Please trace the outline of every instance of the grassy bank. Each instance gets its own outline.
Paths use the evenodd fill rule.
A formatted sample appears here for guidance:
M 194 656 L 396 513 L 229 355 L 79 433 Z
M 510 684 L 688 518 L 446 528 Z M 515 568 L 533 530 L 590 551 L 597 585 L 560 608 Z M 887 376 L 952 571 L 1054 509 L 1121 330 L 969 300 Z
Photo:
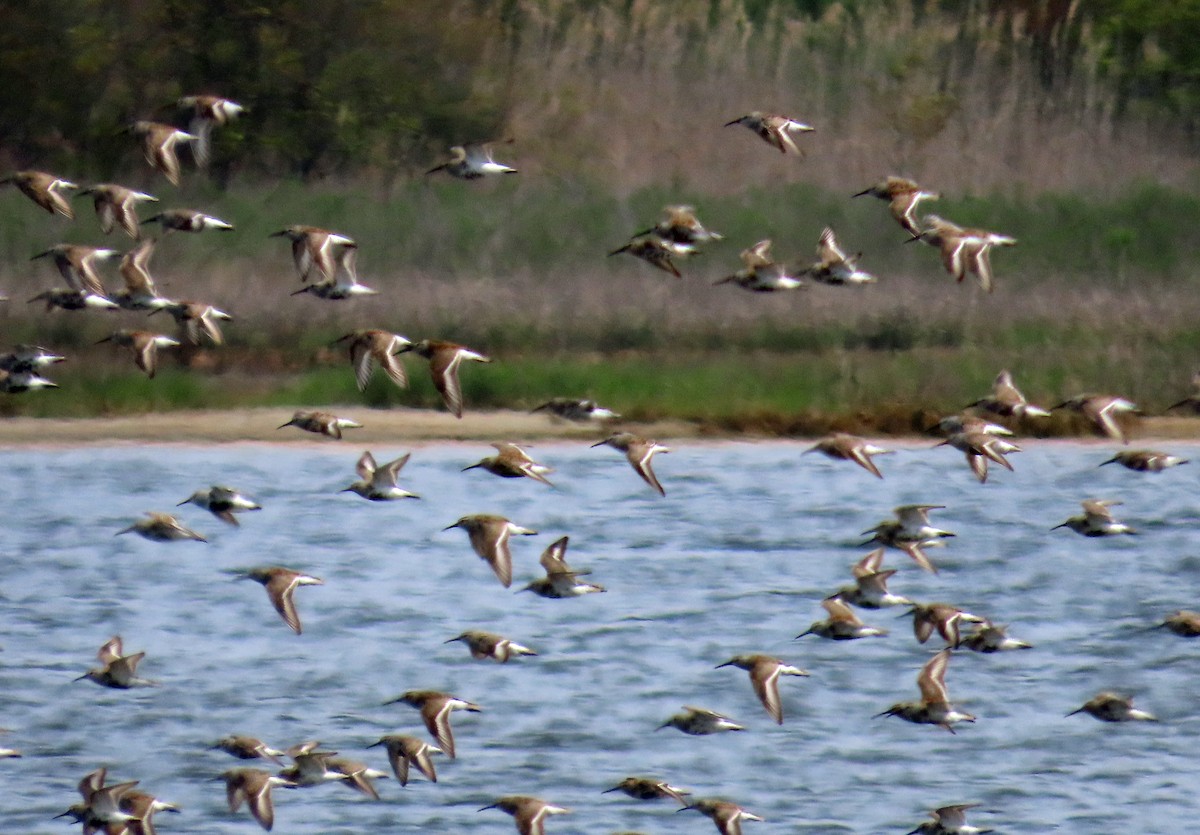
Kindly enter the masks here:
M 414 387 L 404 393 L 378 381 L 359 396 L 343 353 L 329 343 L 354 327 L 384 327 L 407 335 L 457 340 L 494 356 L 496 364 L 464 369 L 467 402 L 483 408 L 528 408 L 554 395 L 590 395 L 635 418 L 675 416 L 728 427 L 756 424 L 781 433 L 817 431 L 837 424 L 906 431 L 934 412 L 952 411 L 984 394 L 997 370 L 1010 367 L 1031 399 L 1054 402 L 1082 391 L 1121 392 L 1153 412 L 1181 398 L 1200 359 L 1200 300 L 1194 292 L 1193 265 L 1200 261 L 1200 199 L 1187 192 L 1144 184 L 1108 197 L 1073 194 L 977 196 L 947 193 L 936 208 L 950 218 L 1011 233 L 1021 243 L 993 254 L 998 289 L 992 296 L 949 280 L 931 248 L 907 244 L 881 202 L 798 183 L 734 194 L 705 194 L 650 187 L 621 199 L 599 187 L 513 180 L 471 185 L 413 180 L 375 188 L 278 186 L 216 193 L 197 183 L 177 204 L 198 205 L 237 224 L 234 233 L 168 236 L 151 265 L 165 295 L 208 301 L 233 314 L 224 347 L 189 354 L 186 372 L 169 352 L 158 380 L 144 380 L 123 351 L 93 343 L 117 327 L 172 330 L 170 319 L 129 314 L 48 313 L 23 301 L 60 280 L 50 263 L 27 259 L 58 240 L 127 247 L 125 238 L 102 238 L 86 204 L 74 223 L 43 215 L 14 191 L 0 192 L 0 285 L 13 299 L 0 310 L 3 341 L 46 344 L 72 359 L 53 375 L 62 391 L 3 400 L 4 414 L 75 416 L 203 407 L 313 406 L 331 403 L 432 406 L 438 403 L 421 363 L 408 359 Z M 762 295 L 710 283 L 738 268 L 737 251 L 762 237 L 774 238 L 777 256 L 806 265 L 820 230 L 827 223 L 879 278 L 878 285 Z M 288 295 L 298 287 L 287 244 L 267 235 L 297 220 L 343 230 L 359 240 L 361 280 L 381 291 L 375 298 L 339 304 Z M 677 281 L 628 256 L 606 258 L 606 252 L 655 219 L 663 203 L 695 202 L 703 220 L 727 238 L 682 265 L 686 278 Z M 116 286 L 115 270 L 105 267 L 105 282 Z

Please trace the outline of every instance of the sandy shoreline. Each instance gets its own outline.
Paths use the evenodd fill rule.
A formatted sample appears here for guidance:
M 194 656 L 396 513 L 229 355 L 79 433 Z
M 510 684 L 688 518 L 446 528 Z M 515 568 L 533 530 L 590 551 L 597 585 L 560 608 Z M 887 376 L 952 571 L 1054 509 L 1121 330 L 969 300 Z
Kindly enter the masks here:
M 0 420 L 0 447 L 51 445 L 103 445 L 127 443 L 288 443 L 339 442 L 291 427 L 277 428 L 292 417 L 291 410 L 275 408 L 251 408 L 228 410 L 177 411 L 97 418 L 12 418 Z M 605 436 L 603 426 L 550 420 L 547 416 L 516 411 L 468 412 L 461 421 L 446 413 L 404 408 L 380 410 L 348 405 L 322 409 L 362 423 L 364 428 L 347 430 L 344 440 L 356 445 L 421 441 L 518 441 L 536 439 L 590 440 Z M 635 426 L 633 430 L 661 437 L 695 436 L 698 428 L 684 421 L 665 421 Z
M 0 420 L 0 448 L 68 445 L 244 443 L 338 443 L 294 428 L 276 429 L 292 416 L 287 408 L 250 408 L 246 409 L 176 411 L 123 416 L 72 419 L 16 417 Z M 588 441 L 605 436 L 606 427 L 553 420 L 544 415 L 515 411 L 468 412 L 460 421 L 443 412 L 399 408 L 383 410 L 349 405 L 326 410 L 364 423 L 363 429 L 347 430 L 346 439 L 355 445 L 412 442 L 571 440 Z M 1131 439 L 1131 448 L 1163 442 L 1200 441 L 1200 418 L 1155 417 L 1143 419 Z M 681 419 L 621 426 L 645 436 L 661 439 L 700 438 L 715 440 L 783 440 L 770 435 L 723 433 Z M 921 444 L 930 439 L 916 435 L 906 438 L 887 437 L 892 445 Z M 1114 443 L 1103 438 L 1069 438 L 1074 442 Z

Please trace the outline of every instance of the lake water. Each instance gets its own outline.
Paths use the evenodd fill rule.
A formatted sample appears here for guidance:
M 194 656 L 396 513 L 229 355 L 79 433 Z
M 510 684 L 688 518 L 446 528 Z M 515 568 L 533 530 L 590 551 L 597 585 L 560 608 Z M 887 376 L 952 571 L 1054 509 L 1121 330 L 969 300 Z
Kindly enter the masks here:
M 547 823 L 551 833 L 713 832 L 702 815 L 602 792 L 627 775 L 654 775 L 705 796 L 730 798 L 767 820 L 745 824 L 748 832 L 902 833 L 913 829 L 933 806 L 978 801 L 971 822 L 1003 832 L 1178 833 L 1192 830 L 1200 813 L 1198 670 L 1200 644 L 1147 628 L 1175 609 L 1196 607 L 1200 564 L 1199 463 L 1152 475 L 1097 465 L 1113 451 L 1108 444 L 1034 443 L 981 487 L 956 451 L 910 445 L 879 459 L 886 481 L 783 443 L 678 443 L 655 463 L 668 497 L 652 493 L 614 450 L 548 442 L 531 450 L 555 469 L 557 488 L 458 470 L 491 452 L 485 443 L 417 446 L 400 482 L 423 500 L 373 504 L 336 491 L 353 481 L 357 445 L 318 441 L 301 445 L 0 450 L 0 493 L 9 497 L 0 575 L 0 724 L 11 729 L 0 743 L 24 750 L 24 759 L 0 761 L 0 807 L 7 832 L 62 833 L 79 777 L 98 766 L 184 808 L 182 816 L 158 815 L 160 833 L 259 832 L 246 810 L 231 816 L 216 776 L 240 762 L 205 747 L 227 733 L 251 734 L 278 748 L 308 739 L 387 771 L 383 749 L 364 750 L 386 732 L 426 736 L 415 709 L 381 703 L 408 689 L 442 689 L 482 704 L 484 713 L 453 715 L 459 760 L 437 759 L 440 783 L 380 781 L 381 803 L 338 786 L 275 792 L 277 833 L 512 832 L 512 820 L 499 811 L 476 812 L 502 794 L 532 794 L 575 809 Z M 942 573 L 924 574 L 900 552 L 888 552 L 893 591 L 921 601 L 948 601 L 1005 624 L 1036 649 L 988 656 L 956 652 L 946 678 L 952 701 L 979 717 L 956 734 L 872 715 L 917 695 L 915 677 L 937 642 L 918 646 L 900 608 L 862 613 L 866 622 L 893 630 L 887 638 L 843 643 L 794 637 L 823 615 L 818 601 L 849 581 L 849 566 L 866 552 L 858 535 L 904 503 L 945 504 L 932 521 L 959 534 L 931 555 Z M 176 512 L 212 542 L 155 543 L 115 534 L 145 510 L 163 510 L 213 482 L 237 486 L 266 506 L 235 530 L 190 504 Z M 514 540 L 514 589 L 503 589 L 460 530 L 441 531 L 462 515 L 495 512 L 542 533 Z M 281 564 L 319 575 L 327 585 L 297 590 L 304 635 L 292 634 L 255 583 L 233 582 L 226 569 Z M 565 533 L 572 537 L 568 559 L 609 593 L 549 601 L 514 590 L 537 576 L 540 550 Z M 716 666 L 743 651 L 774 654 L 813 673 L 781 681 L 786 724 L 776 727 L 753 696 L 746 672 Z M 162 685 L 120 692 L 73 680 L 95 664 L 95 649 L 119 632 L 128 652 L 147 651 L 139 672 Z M 1051 529 L 1089 497 L 1122 499 L 1120 513 L 1141 535 L 1103 540 Z M 1107 725 L 1070 712 L 1101 689 L 1127 691 L 1163 722 Z M 471 659 L 462 643 L 443 644 L 469 627 L 497 631 L 542 653 L 503 665 Z M 697 738 L 655 728 L 687 703 L 722 711 L 749 727 L 746 732 Z M 410 447 L 375 448 L 384 461 Z

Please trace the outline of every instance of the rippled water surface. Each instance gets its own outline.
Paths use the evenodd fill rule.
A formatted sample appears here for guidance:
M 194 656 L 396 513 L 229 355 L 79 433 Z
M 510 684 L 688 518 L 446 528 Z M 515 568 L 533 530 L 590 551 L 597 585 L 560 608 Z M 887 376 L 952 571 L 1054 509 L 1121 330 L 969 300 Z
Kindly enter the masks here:
M 379 803 L 339 786 L 276 792 L 277 833 L 513 832 L 507 815 L 475 811 L 501 794 L 533 794 L 573 808 L 574 814 L 549 820 L 549 832 L 710 832 L 713 825 L 698 814 L 600 792 L 630 773 L 659 776 L 702 795 L 726 797 L 767 819 L 746 825 L 751 832 L 908 832 L 937 804 L 980 802 L 972 822 L 1001 832 L 1172 833 L 1191 831 L 1200 812 L 1197 695 L 1199 644 L 1148 628 L 1174 609 L 1196 607 L 1200 566 L 1196 464 L 1153 475 L 1104 466 L 1108 445 L 1032 443 L 986 486 L 977 485 L 957 452 L 910 446 L 880 460 L 886 481 L 783 443 L 681 444 L 655 462 L 668 497 L 653 494 L 612 449 L 547 443 L 533 450 L 556 470 L 558 489 L 458 471 L 491 451 L 485 444 L 418 446 L 401 482 L 424 499 L 376 505 L 337 491 L 351 482 L 357 446 L 318 442 L 301 446 L 119 447 L 0 452 L 0 494 L 9 497 L 0 574 L 0 724 L 12 730 L 0 742 L 24 750 L 24 759 L 0 761 L 4 832 L 69 832 L 54 816 L 76 800 L 75 782 L 99 765 L 186 810 L 157 820 L 160 833 L 258 832 L 248 813 L 229 814 L 216 775 L 239 763 L 205 746 L 229 732 L 256 735 L 278 748 L 308 739 L 386 770 L 382 749 L 364 750 L 386 732 L 425 735 L 416 710 L 381 703 L 408 689 L 444 689 L 482 704 L 484 713 L 453 715 L 459 760 L 438 759 L 440 783 L 381 781 Z M 893 630 L 887 638 L 844 643 L 794 637 L 823 615 L 818 601 L 849 580 L 849 566 L 865 552 L 858 535 L 902 503 L 945 504 L 933 521 L 959 535 L 932 555 L 942 573 L 927 575 L 896 551 L 888 554 L 896 594 L 956 604 L 1004 623 L 1036 649 L 988 656 L 957 652 L 946 677 L 952 699 L 979 719 L 955 734 L 872 715 L 917 695 L 915 676 L 935 645 L 919 646 L 898 609 L 863 613 L 866 622 Z M 235 530 L 189 504 L 178 513 L 212 541 L 161 544 L 114 534 L 145 510 L 164 510 L 211 482 L 239 486 L 266 506 Z M 542 533 L 514 542 L 514 589 L 503 589 L 460 530 L 441 531 L 463 514 L 495 512 Z M 547 600 L 514 591 L 537 575 L 540 550 L 564 533 L 571 536 L 569 559 L 609 592 L 571 600 Z M 233 582 L 225 570 L 266 563 L 303 569 L 327 581 L 296 593 L 305 634 L 292 635 L 257 584 Z M 782 681 L 785 725 L 776 727 L 758 704 L 744 671 L 714 666 L 741 652 L 770 652 L 813 673 Z M 93 666 L 99 644 L 116 632 L 147 656 L 139 671 L 162 686 L 123 692 L 71 680 Z M 1141 535 L 1096 541 L 1052 528 L 1090 496 L 1122 499 L 1121 514 Z M 1108 725 L 1069 712 L 1102 688 L 1128 691 L 1163 722 Z M 442 643 L 469 628 L 490 628 L 540 652 L 504 665 L 472 661 L 463 645 Z M 655 728 L 686 703 L 726 712 L 749 731 L 698 738 Z M 406 449 L 375 449 L 382 461 Z

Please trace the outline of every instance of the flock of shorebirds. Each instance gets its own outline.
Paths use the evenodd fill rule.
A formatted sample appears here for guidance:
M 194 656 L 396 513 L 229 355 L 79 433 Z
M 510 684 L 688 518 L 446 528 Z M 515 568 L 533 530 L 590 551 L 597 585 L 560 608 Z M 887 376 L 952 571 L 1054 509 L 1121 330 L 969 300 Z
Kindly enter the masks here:
M 187 342 L 222 344 L 221 323 L 232 317 L 208 303 L 160 297 L 148 265 L 159 239 L 142 236 L 142 224 L 158 222 L 163 233 L 229 231 L 233 224 L 199 211 L 171 208 L 139 222 L 136 205 L 158 198 L 124 186 L 102 183 L 85 188 L 43 171 L 20 171 L 6 179 L 48 212 L 74 218 L 67 191 L 91 197 L 104 234 L 120 228 L 137 243 L 127 252 L 60 243 L 33 257 L 51 259 L 68 287 L 40 293 L 34 300 L 66 310 L 118 309 L 171 314 L 180 327 L 179 338 L 146 330 L 117 330 L 104 340 L 131 351 L 138 369 L 153 378 L 159 351 Z M 945 603 L 918 603 L 887 590 L 896 569 L 883 568 L 885 548 L 899 549 L 926 571 L 937 571 L 926 551 L 954 535 L 929 523 L 935 505 L 907 505 L 867 532 L 878 547 L 853 566 L 853 583 L 822 600 L 826 616 L 801 634 L 842 641 L 882 636 L 886 631 L 867 625 L 854 610 L 909 606 L 915 637 L 923 644 L 936 633 L 946 643 L 916 675 L 920 699 L 895 704 L 878 714 L 954 731 L 954 725 L 976 719 L 952 704 L 944 679 L 955 650 L 989 653 L 1031 648 L 991 620 Z M 244 804 L 264 830 L 274 826 L 273 789 L 343 783 L 374 799 L 380 796 L 373 782 L 388 773 L 306 742 L 279 751 L 252 737 L 228 736 L 213 746 L 242 760 L 270 761 L 279 769 L 236 767 L 223 772 L 229 809 L 236 814 Z M 883 199 L 910 239 L 938 247 L 945 270 L 959 282 L 973 274 L 985 291 L 992 288 L 991 248 L 1015 245 L 1013 237 L 954 224 L 931 214 L 918 220 L 918 205 L 939 196 L 906 178 L 891 177 L 859 193 Z M 361 329 L 342 336 L 360 391 L 378 369 L 401 388 L 408 380 L 400 355 L 411 352 L 425 359 L 447 410 L 461 418 L 464 406 L 458 371 L 464 362 L 490 363 L 488 356 L 460 344 L 430 339 L 415 341 L 383 329 Z M 996 378 L 992 393 L 937 426 L 946 444 L 962 452 L 980 482 L 987 481 L 989 462 L 1011 470 L 1008 455 L 1021 451 L 1001 418 L 1020 425 L 1053 412 L 1028 403 L 1006 370 Z M 289 240 L 302 292 L 335 301 L 376 292 L 357 281 L 357 243 L 348 234 L 293 224 L 274 234 Z M 177 103 L 190 119 L 188 130 L 153 122 L 135 122 L 128 131 L 140 140 L 147 162 L 177 186 L 180 182 L 179 144 L 189 144 L 200 167 L 209 159 L 212 133 L 245 111 L 240 104 L 213 96 L 188 96 Z M 434 744 L 415 736 L 396 734 L 380 738 L 392 773 L 405 786 L 415 772 L 436 783 L 433 755 L 456 756 L 450 718 L 454 710 L 481 711 L 480 706 L 445 692 L 414 689 L 390 701 L 416 708 Z M 771 240 L 762 240 L 742 252 L 743 269 L 720 281 L 763 293 L 802 287 L 801 274 L 831 286 L 874 282 L 826 227 L 819 240 L 818 261 L 793 275 L 771 256 Z M 79 781 L 81 800 L 63 812 L 90 833 L 154 833 L 154 814 L 179 810 L 137 789 L 137 780 L 109 784 L 103 767 Z M 704 227 L 691 207 L 669 206 L 663 219 L 612 253 L 628 253 L 678 277 L 677 261 L 722 237 Z M 657 778 L 631 776 L 604 790 L 643 800 L 668 799 L 711 818 L 722 835 L 741 835 L 741 821 L 762 819 L 731 801 L 698 797 Z M 511 537 L 535 533 L 499 515 L 479 514 L 462 517 L 447 528 L 465 530 L 471 547 L 506 588 L 512 584 Z M 766 654 L 740 654 L 718 666 L 745 670 L 756 698 L 773 721 L 783 724 L 780 677 L 809 675 L 806 671 Z M 266 565 L 237 572 L 235 577 L 260 583 L 281 619 L 298 635 L 303 630 L 294 599 L 298 587 L 323 584 L 323 579 L 282 566 Z M 523 589 L 547 598 L 570 598 L 605 591 L 566 561 L 568 536 L 550 544 L 540 559 L 546 574 Z M 398 484 L 409 454 L 381 464 L 369 450 L 356 460 L 357 479 L 344 489 L 372 502 L 420 498 Z M 37 346 L 20 346 L 0 358 L 0 389 L 11 394 L 55 385 L 42 374 L 64 357 Z M 120 636 L 113 636 L 96 653 L 101 664 L 78 678 L 119 690 L 156 684 L 137 675 L 144 652 L 126 653 Z M 1122 420 L 1137 408 L 1123 397 L 1081 394 L 1053 408 L 1077 411 L 1104 436 L 1127 443 Z M 635 472 L 656 494 L 667 495 L 651 464 L 668 447 L 629 432 L 615 431 L 595 443 L 622 452 Z M 528 478 L 551 487 L 550 469 L 514 443 L 500 443 L 493 454 L 468 467 L 506 478 Z M 747 127 L 781 153 L 801 154 L 800 137 L 814 128 L 789 117 L 753 113 L 727 123 Z M 450 160 L 429 170 L 468 180 L 514 173 L 483 144 L 455 147 Z M 533 796 L 507 795 L 486 807 L 511 814 L 521 835 L 543 835 L 547 818 L 571 810 Z M 261 509 L 255 500 L 228 486 L 198 490 L 179 504 L 193 504 L 232 526 L 243 513 Z M 863 438 L 837 432 L 808 450 L 857 464 L 882 479 L 875 457 L 889 451 Z M 1135 533 L 1113 515 L 1113 499 L 1086 499 L 1082 513 L 1058 525 L 1088 537 Z M 473 658 L 504 663 L 536 652 L 501 635 L 471 629 L 446 642 L 463 642 Z M 151 512 L 122 530 L 157 542 L 206 539 L 170 513 Z M 717 711 L 689 706 L 660 725 L 696 736 L 745 729 Z M 609 428 L 621 416 L 589 400 L 556 398 L 535 409 L 563 419 Z M 1104 691 L 1075 710 L 1109 722 L 1155 719 L 1122 695 Z M 298 410 L 284 425 L 337 439 L 362 424 L 330 413 Z M 972 804 L 943 806 L 911 832 L 933 835 L 983 832 L 965 821 Z M 1186 461 L 1155 450 L 1123 450 L 1106 462 L 1153 473 Z M 1176 612 L 1161 625 L 1182 637 L 1200 636 L 1200 613 Z M 124 289 L 107 293 L 99 274 L 101 262 L 118 259 Z M 1200 394 L 1172 406 L 1200 411 Z M 20 756 L 15 749 L 0 749 L 0 756 Z

